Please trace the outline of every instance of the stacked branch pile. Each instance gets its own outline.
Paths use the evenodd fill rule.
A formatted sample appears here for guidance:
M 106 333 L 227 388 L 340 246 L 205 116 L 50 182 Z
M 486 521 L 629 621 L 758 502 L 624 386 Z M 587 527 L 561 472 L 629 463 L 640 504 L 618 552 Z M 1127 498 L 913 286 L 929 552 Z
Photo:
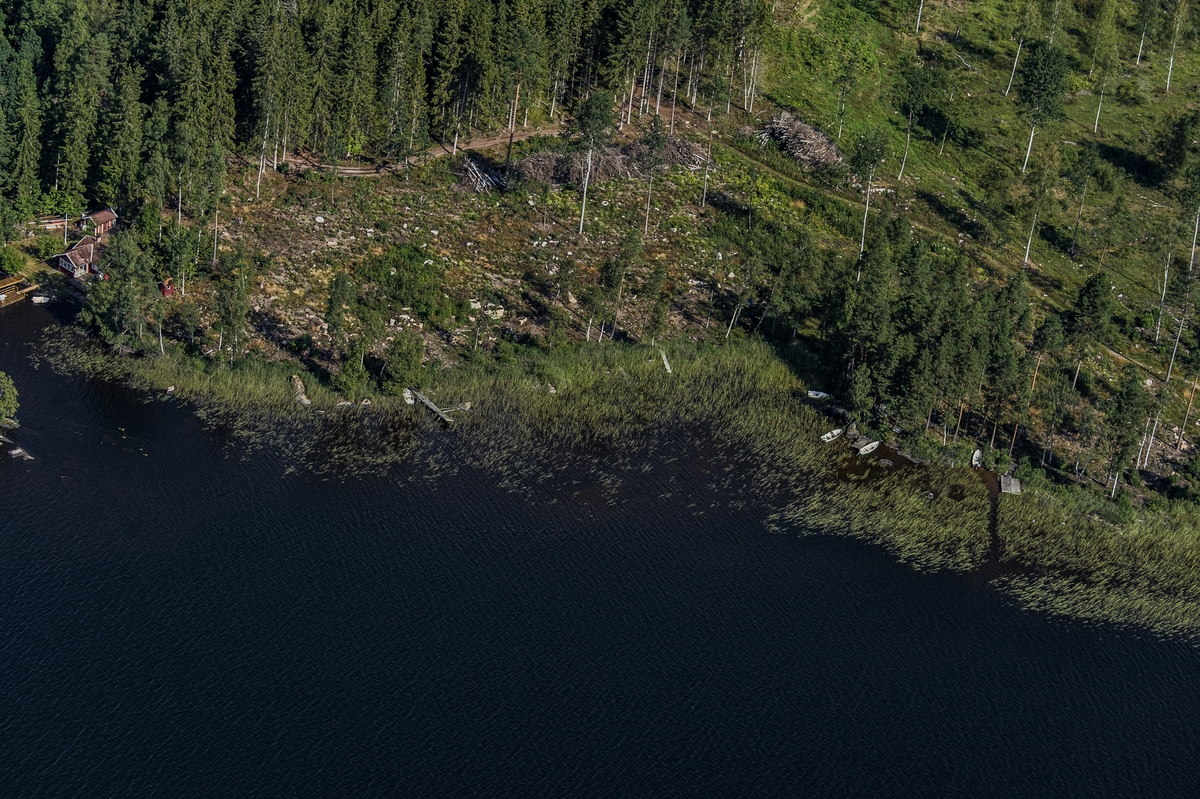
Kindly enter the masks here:
M 789 113 L 783 112 L 764 124 L 758 134 L 759 139 L 764 145 L 773 140 L 786 153 L 809 169 L 820 171 L 828 169 L 841 162 L 843 157 L 837 146 L 822 133 Z

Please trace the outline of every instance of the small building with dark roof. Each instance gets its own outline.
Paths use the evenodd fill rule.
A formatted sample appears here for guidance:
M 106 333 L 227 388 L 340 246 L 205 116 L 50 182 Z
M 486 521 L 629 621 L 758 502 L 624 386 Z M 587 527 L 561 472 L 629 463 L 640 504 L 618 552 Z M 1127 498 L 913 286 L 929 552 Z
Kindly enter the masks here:
M 107 247 L 104 243 L 94 236 L 86 236 L 64 253 L 53 256 L 50 260 L 53 266 L 69 276 L 78 280 L 83 278 L 90 274 L 102 275 L 99 267 L 100 261 Z
M 111 207 L 84 217 L 85 223 L 90 223 L 92 230 L 92 235 L 98 238 L 102 237 L 110 231 L 118 217 L 115 211 Z

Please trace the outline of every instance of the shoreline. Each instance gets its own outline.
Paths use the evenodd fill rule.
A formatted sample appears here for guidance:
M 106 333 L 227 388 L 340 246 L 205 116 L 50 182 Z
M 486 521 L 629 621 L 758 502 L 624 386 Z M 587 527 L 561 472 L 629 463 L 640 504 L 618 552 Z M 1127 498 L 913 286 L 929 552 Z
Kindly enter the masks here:
M 977 575 L 1025 607 L 1090 623 L 1113 624 L 1195 642 L 1200 633 L 1200 556 L 1200 518 L 1177 504 L 1120 526 L 1098 514 L 1085 490 L 1027 478 L 1024 494 L 991 498 L 985 481 L 970 466 L 915 462 L 881 466 L 878 457 L 861 458 L 845 444 L 819 442 L 830 418 L 806 402 L 806 387 L 766 344 L 747 340 L 720 345 L 664 343 L 673 369 L 666 373 L 657 348 L 622 344 L 537 351 L 505 363 L 463 364 L 433 372 L 424 390 L 443 408 L 471 402 L 471 410 L 455 414 L 454 434 L 466 464 L 481 468 L 514 485 L 605 453 L 606 461 L 634 469 L 639 451 L 678 431 L 698 431 L 743 471 L 750 500 L 768 503 L 767 526 L 777 533 L 842 535 L 884 547 L 891 555 L 921 571 L 949 570 Z M 58 323 L 45 332 L 37 356 L 60 372 L 117 381 L 157 397 L 190 403 L 204 423 L 232 431 L 246 449 L 279 444 L 315 471 L 343 474 L 383 472 L 412 455 L 441 425 L 423 408 L 405 405 L 403 398 L 371 394 L 369 405 L 338 406 L 338 396 L 310 372 L 301 373 L 312 406 L 299 404 L 289 375 L 299 372 L 297 363 L 245 361 L 230 367 L 187 357 L 122 358 L 80 331 Z

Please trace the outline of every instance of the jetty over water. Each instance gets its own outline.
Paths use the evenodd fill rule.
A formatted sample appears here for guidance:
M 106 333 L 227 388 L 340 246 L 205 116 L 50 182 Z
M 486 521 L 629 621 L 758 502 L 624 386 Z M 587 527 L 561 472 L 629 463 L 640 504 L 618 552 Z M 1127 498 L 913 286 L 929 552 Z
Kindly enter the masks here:
M 1000 489 L 1002 493 L 1017 494 L 1021 494 L 1021 481 L 1017 478 L 1006 475 L 1000 476 Z
M 0 308 L 23 300 L 27 294 L 37 289 L 39 285 L 33 285 L 20 276 L 0 276 Z
M 411 389 L 412 395 L 421 403 L 448 425 L 453 423 L 453 420 L 441 409 L 417 389 Z

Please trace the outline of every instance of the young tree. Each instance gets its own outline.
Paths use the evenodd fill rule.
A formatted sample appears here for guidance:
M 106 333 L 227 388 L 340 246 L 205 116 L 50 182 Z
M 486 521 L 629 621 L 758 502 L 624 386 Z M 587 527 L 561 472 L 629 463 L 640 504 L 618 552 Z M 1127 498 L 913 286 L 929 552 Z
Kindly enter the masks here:
M 0 420 L 13 418 L 16 414 L 19 406 L 18 399 L 18 393 L 12 380 L 6 373 L 0 371 Z
M 849 160 L 849 166 L 858 177 L 866 182 L 866 189 L 864 213 L 860 243 L 860 258 L 865 249 L 865 243 L 871 193 L 876 170 L 883 163 L 886 152 L 886 132 L 880 128 L 874 128 L 860 135 Z M 861 267 L 856 281 L 861 280 Z
M 1109 404 L 1105 427 L 1105 436 L 1109 446 L 1110 462 L 1114 480 L 1111 497 L 1115 495 L 1120 473 L 1128 463 L 1139 437 L 1142 420 L 1147 418 L 1150 408 L 1150 401 L 1137 366 L 1128 363 L 1122 371 L 1119 382 Z
M 219 350 L 223 343 L 224 336 L 228 335 L 232 340 L 229 359 L 231 365 L 239 353 L 239 341 L 244 330 L 249 310 L 249 304 L 246 267 L 233 269 L 220 280 L 217 289 L 216 307 L 218 318 L 218 328 L 220 336 Z
M 1026 172 L 1036 130 L 1039 124 L 1055 121 L 1063 115 L 1063 98 L 1066 91 L 1069 64 L 1066 52 L 1050 43 L 1037 46 L 1021 68 L 1021 80 L 1018 85 L 1018 98 L 1024 113 L 1031 125 L 1031 132 L 1021 172 Z
M 613 310 L 613 322 L 609 338 L 613 339 L 617 329 L 625 281 L 630 269 L 641 261 L 642 253 L 642 238 L 634 229 L 626 232 L 615 255 L 607 259 L 601 267 L 600 282 L 607 303 Z M 603 330 L 598 341 L 602 341 Z
M 1092 180 L 1097 176 L 1101 164 L 1097 146 L 1092 140 L 1084 143 L 1078 152 L 1076 159 L 1067 172 L 1067 178 L 1072 185 L 1081 191 L 1081 200 L 1077 218 L 1073 227 L 1072 239 L 1069 251 L 1074 257 L 1076 249 L 1079 227 L 1086 202 L 1088 189 Z
M 425 382 L 425 374 L 422 368 L 424 356 L 424 343 L 417 333 L 407 328 L 397 333 L 386 349 L 386 369 L 388 377 L 383 384 L 384 391 L 389 394 L 399 394 L 407 387 L 422 387 Z
M 1136 17 L 1138 25 L 1141 31 L 1138 51 L 1135 63 L 1139 67 L 1143 54 L 1147 35 L 1154 36 L 1160 10 L 1161 0 L 1137 0 Z
M 659 116 L 655 113 L 641 139 L 644 150 L 640 158 L 642 167 L 647 172 L 647 197 L 643 235 L 648 235 L 648 230 L 653 182 L 655 174 L 662 166 L 665 159 L 665 149 L 667 141 L 667 135 Z
M 1019 7 L 1016 22 L 1013 30 L 1012 37 L 1017 39 L 1017 48 L 1009 80 L 1003 96 L 1007 96 L 1010 92 L 1017 70 L 1020 56 L 1024 43 L 1036 36 L 1040 28 L 1040 15 L 1036 4 L 1031 0 L 1024 0 Z
M 1052 147 L 1049 157 L 1035 171 L 1028 182 L 1032 211 L 1032 221 L 1024 257 L 1023 263 L 1027 265 L 1034 236 L 1037 228 L 1042 201 L 1057 179 L 1059 170 L 1058 147 Z
M 834 57 L 831 66 L 834 87 L 838 90 L 837 121 L 838 126 L 837 141 L 842 138 L 848 98 L 854 92 L 863 76 L 873 62 L 874 50 L 866 28 L 855 11 L 846 10 L 832 18 L 830 25 L 835 33 L 829 49 Z
M 596 91 L 584 100 L 573 123 L 571 133 L 577 149 L 585 154 L 584 175 L 579 232 L 583 234 L 586 212 L 587 191 L 592 171 L 593 157 L 595 150 L 604 148 L 612 136 L 613 120 L 613 96 L 606 91 Z
M 1115 327 L 1112 320 L 1116 307 L 1116 302 L 1112 295 L 1112 285 L 1107 274 L 1102 271 L 1098 271 L 1089 277 L 1079 291 L 1072 309 L 1071 331 L 1077 343 L 1084 346 L 1093 343 L 1107 341 Z
M 914 119 L 924 113 L 943 88 L 945 81 L 941 71 L 918 63 L 910 63 L 901 69 L 895 82 L 894 95 L 897 107 L 907 118 L 906 142 L 897 180 L 903 178 L 913 130 Z
M 1189 35 L 1192 24 L 1191 16 L 1192 12 L 1190 0 L 1166 0 L 1166 7 L 1168 19 L 1168 29 L 1170 40 L 1170 52 L 1165 90 L 1170 94 L 1171 84 L 1178 45 Z
M 343 347 L 345 343 L 345 322 L 346 312 L 354 302 L 357 296 L 357 288 L 348 273 L 344 271 L 339 271 L 331 283 L 325 318 L 328 333 L 333 347 Z
M 1100 117 L 1108 82 L 1117 71 L 1119 64 L 1117 45 L 1116 16 L 1116 0 L 1104 0 L 1092 31 L 1092 64 L 1089 74 L 1097 78 L 1100 86 L 1099 97 L 1093 130 L 1094 134 L 1098 132 Z M 1095 75 L 1098 69 L 1100 75 Z
M 998 161 L 989 160 L 976 180 L 980 193 L 978 200 L 978 207 L 984 224 L 983 237 L 986 242 L 999 238 L 997 234 L 1001 229 L 1011 198 L 1014 177 L 1010 169 Z

